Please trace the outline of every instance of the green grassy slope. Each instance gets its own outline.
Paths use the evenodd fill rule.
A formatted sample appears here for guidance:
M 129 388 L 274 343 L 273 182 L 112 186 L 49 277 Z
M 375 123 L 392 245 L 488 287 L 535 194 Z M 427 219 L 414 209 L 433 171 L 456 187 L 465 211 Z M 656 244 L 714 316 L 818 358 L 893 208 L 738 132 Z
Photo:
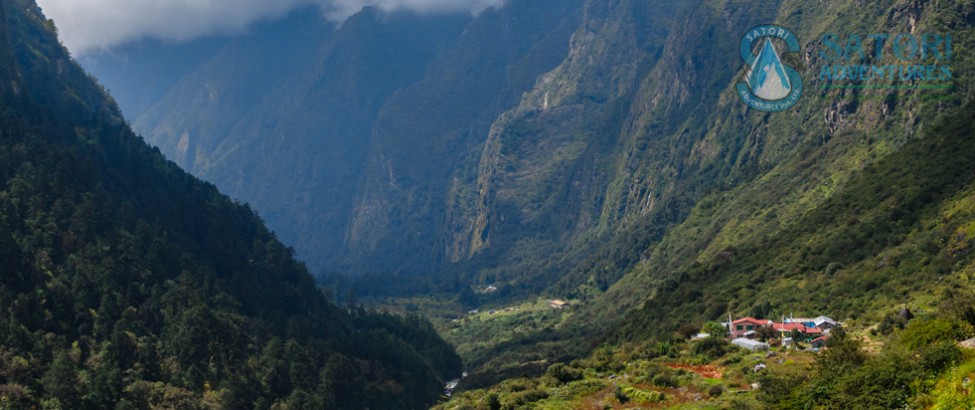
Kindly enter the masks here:
M 600 308 L 643 305 L 647 310 L 638 322 L 658 331 L 690 317 L 700 320 L 747 313 L 759 305 L 758 311 L 782 313 L 823 311 L 840 317 L 855 318 L 883 306 L 926 301 L 924 294 L 939 287 L 939 277 L 959 268 L 955 259 L 963 255 L 943 250 L 968 221 L 956 211 L 944 220 L 957 201 L 963 201 L 972 163 L 966 152 L 970 131 L 960 122 L 970 110 L 961 107 L 971 88 L 967 58 L 952 63 L 958 75 L 951 91 L 823 91 L 817 78 L 807 78 L 808 95 L 796 109 L 778 115 L 740 114 L 730 97 L 721 99 L 689 160 L 700 161 L 710 146 L 712 161 L 696 179 L 717 178 L 685 221 L 671 228 L 663 240 L 644 251 L 646 260 L 606 295 Z M 821 33 L 839 29 L 868 32 L 904 29 L 904 4 L 860 8 L 835 4 L 838 19 L 813 25 L 779 17 L 812 47 Z M 915 10 L 919 31 L 952 32 L 958 44 L 967 44 L 973 38 L 965 4 L 951 4 Z M 820 7 L 785 3 L 779 16 L 792 16 L 821 12 Z M 811 60 L 807 72 L 816 72 L 822 61 Z M 654 320 L 667 326 L 650 325 Z
M 498 123 L 498 163 L 484 192 L 497 193 L 493 217 L 513 226 L 491 225 L 496 240 L 517 238 L 520 220 L 563 231 L 560 237 L 538 228 L 515 245 L 508 266 L 482 272 L 481 281 L 530 288 L 544 282 L 551 296 L 567 296 L 579 301 L 578 310 L 555 334 L 523 335 L 503 348 L 523 351 L 523 359 L 496 349 L 484 371 L 516 371 L 521 364 L 535 359 L 531 346 L 540 345 L 554 358 L 591 348 L 603 342 L 666 340 L 681 326 L 700 327 L 705 321 L 751 313 L 766 316 L 824 314 L 869 325 L 899 306 L 930 308 L 944 287 L 969 286 L 970 212 L 972 167 L 969 99 L 972 91 L 971 56 L 959 55 L 951 64 L 957 74 L 950 90 L 825 90 L 815 75 L 806 76 L 806 96 L 794 109 L 772 115 L 748 110 L 732 92 L 740 74 L 736 47 L 742 32 L 756 24 L 774 21 L 792 28 L 802 40 L 803 54 L 786 56 L 786 62 L 814 74 L 824 64 L 813 51 L 821 35 L 830 31 L 871 33 L 910 31 L 952 33 L 957 48 L 972 42 L 972 2 L 918 6 L 911 2 L 858 4 L 854 1 L 829 3 L 781 2 L 764 17 L 752 13 L 768 9 L 766 2 L 706 1 L 680 15 L 653 65 L 645 68 L 622 113 L 609 122 L 579 121 L 571 101 L 552 107 L 556 85 L 586 69 L 549 73 L 521 107 Z M 607 177 L 580 165 L 608 155 L 605 151 L 587 152 L 565 141 L 593 148 L 604 138 L 617 138 Z M 577 216 L 572 205 L 596 197 L 596 212 Z M 537 181 L 546 177 L 559 183 L 562 189 Z M 549 107 L 542 104 L 544 92 L 549 92 Z M 556 284 L 542 278 L 549 275 L 560 279 Z
M 684 225 L 676 229 L 656 260 L 667 260 L 675 271 L 649 269 L 649 264 L 638 271 L 639 279 L 627 279 L 655 283 L 651 296 L 623 333 L 646 335 L 689 321 L 720 318 L 728 313 L 745 314 L 756 308 L 769 314 L 826 312 L 834 316 L 852 319 L 877 320 L 894 305 L 929 305 L 940 288 L 971 285 L 971 237 L 975 163 L 972 151 L 975 145 L 970 119 L 971 109 L 963 109 L 952 118 L 928 131 L 926 136 L 910 142 L 896 152 L 852 174 L 851 178 L 817 203 L 790 203 L 776 199 L 789 197 L 795 186 L 779 181 L 741 188 L 739 195 L 726 195 L 703 201 Z M 851 151 L 847 146 L 855 138 L 830 142 L 831 150 Z

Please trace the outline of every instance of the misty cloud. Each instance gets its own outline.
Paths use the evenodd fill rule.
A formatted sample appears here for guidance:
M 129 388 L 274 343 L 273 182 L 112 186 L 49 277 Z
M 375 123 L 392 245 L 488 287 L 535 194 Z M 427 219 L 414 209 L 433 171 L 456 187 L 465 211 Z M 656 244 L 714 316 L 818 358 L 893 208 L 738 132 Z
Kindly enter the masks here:
M 341 21 L 367 6 L 374 6 L 386 12 L 404 10 L 422 13 L 445 12 L 465 12 L 478 13 L 489 7 L 501 4 L 504 0 L 38 0 L 46 15 L 56 21 L 63 42 L 74 54 L 79 55 L 144 38 L 154 38 L 180 41 L 216 33 L 234 33 L 244 30 L 250 24 L 259 20 L 277 18 L 296 8 L 315 4 L 321 7 L 324 14 L 331 20 Z
M 503 0 L 330 0 L 322 7 L 331 20 L 343 20 L 367 6 L 374 6 L 384 11 L 408 10 L 422 13 L 445 12 L 470 12 L 476 14 L 488 8 L 501 4 Z

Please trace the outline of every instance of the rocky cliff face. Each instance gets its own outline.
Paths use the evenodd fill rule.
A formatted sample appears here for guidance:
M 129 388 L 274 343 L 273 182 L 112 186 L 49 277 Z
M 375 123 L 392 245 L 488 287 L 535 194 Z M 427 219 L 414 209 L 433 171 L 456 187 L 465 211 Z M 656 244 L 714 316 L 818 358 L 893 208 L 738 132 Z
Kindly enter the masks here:
M 531 88 L 538 76 L 555 66 L 565 56 L 567 39 L 578 22 L 579 1 L 536 1 L 532 2 L 512 2 L 500 9 L 487 11 L 469 24 L 459 42 L 435 60 L 422 80 L 402 90 L 385 103 L 374 124 L 372 149 L 353 217 L 354 224 L 350 232 L 350 248 L 364 260 L 384 256 L 383 265 L 374 267 L 386 271 L 427 271 L 468 258 L 467 226 L 473 215 L 475 167 L 490 126 L 500 113 L 516 104 L 522 93 Z
M 641 249 L 643 259 L 590 307 L 595 317 L 643 306 L 623 333 L 632 335 L 671 329 L 682 319 L 668 320 L 676 311 L 685 321 L 720 317 L 727 312 L 747 313 L 757 306 L 784 308 L 792 306 L 853 316 L 876 313 L 867 308 L 897 303 L 898 297 L 864 284 L 863 275 L 898 282 L 895 287 L 919 289 L 927 286 L 935 268 L 891 268 L 889 258 L 910 246 L 932 246 L 949 238 L 895 229 L 909 213 L 918 221 L 958 193 L 956 186 L 930 180 L 936 192 L 920 203 L 906 180 L 927 173 L 938 153 L 921 148 L 922 140 L 939 141 L 963 152 L 965 130 L 933 131 L 965 109 L 972 82 L 959 76 L 941 90 L 914 90 L 896 83 L 879 84 L 875 90 L 825 88 L 834 85 L 817 76 L 827 63 L 819 53 L 825 33 L 952 33 L 961 42 L 971 41 L 971 15 L 968 4 L 936 5 L 908 1 L 866 5 L 854 1 L 813 4 L 786 1 L 769 8 L 746 2 L 709 2 L 689 12 L 673 33 L 659 65 L 647 73 L 636 96 L 630 158 L 634 159 L 618 177 L 621 193 L 633 186 L 647 187 L 657 208 L 641 218 L 675 221 L 658 240 Z M 736 47 L 742 32 L 770 20 L 792 29 L 801 40 L 802 52 L 784 57 L 804 75 L 806 93 L 796 108 L 769 115 L 746 109 L 732 89 L 742 76 Z M 882 183 L 876 170 L 899 166 L 903 171 Z M 889 48 L 881 59 L 868 59 L 867 64 L 905 64 L 892 57 Z M 946 226 L 928 226 L 933 231 L 951 232 L 968 222 L 956 221 Z M 636 198 L 623 201 L 623 221 L 641 201 Z M 938 164 L 945 175 L 956 173 L 950 160 Z M 953 60 L 953 70 L 965 70 L 966 61 Z M 593 316 L 581 315 L 580 323 L 599 323 Z M 877 210 L 886 206 L 898 209 L 893 215 Z M 845 291 L 847 302 L 835 303 Z M 957 181 L 964 185 L 972 180 L 967 176 Z M 956 158 L 962 165 L 971 158 Z M 635 230 L 646 230 L 637 221 Z
M 276 64 L 245 64 L 248 40 L 237 40 L 180 84 L 136 122 L 138 127 L 169 156 L 256 207 L 318 272 L 417 273 L 448 271 L 460 283 L 498 283 L 638 306 L 659 281 L 694 264 L 737 254 L 727 249 L 770 235 L 820 204 L 857 173 L 916 139 L 943 113 L 963 106 L 971 82 L 961 75 L 948 91 L 825 89 L 816 74 L 825 63 L 816 51 L 824 32 L 954 32 L 959 51 L 970 37 L 969 2 L 934 4 L 906 0 L 880 4 L 845 1 L 812 4 L 789 1 L 578 1 L 514 1 L 476 16 L 378 16 L 367 10 L 334 32 L 314 19 L 303 20 L 303 34 L 271 35 L 258 60 Z M 784 55 L 785 63 L 806 75 L 806 96 L 794 109 L 772 115 L 747 109 L 733 90 L 744 74 L 738 48 L 741 36 L 752 27 L 772 22 L 791 27 L 801 39 L 801 53 Z M 727 210 L 726 217 L 705 224 L 699 218 L 705 207 Z M 276 41 L 299 44 L 280 57 Z
M 459 214 L 469 208 L 461 192 L 470 191 L 480 147 L 497 115 L 516 104 L 521 94 L 532 87 L 537 77 L 558 64 L 565 55 L 567 39 L 578 23 L 581 1 L 516 2 L 472 16 L 385 14 L 366 9 L 336 29 L 311 10 L 295 13 L 283 22 L 260 27 L 244 37 L 232 39 L 134 120 L 136 129 L 184 168 L 215 183 L 232 196 L 252 203 L 286 242 L 291 243 L 317 273 L 415 272 L 436 270 L 444 263 L 467 258 L 450 229 L 462 229 Z M 114 76 L 123 85 L 125 73 Z
M 668 14 L 640 2 L 590 2 L 563 64 L 542 76 L 517 107 L 502 114 L 492 127 L 479 160 L 477 216 L 469 226 L 471 255 L 502 253 L 503 266 L 481 270 L 475 281 L 531 286 L 541 282 L 553 294 L 573 297 L 583 302 L 561 334 L 565 342 L 555 355 L 571 352 L 577 340 L 608 333 L 625 339 L 667 338 L 679 324 L 700 323 L 733 314 L 767 315 L 789 309 L 874 320 L 892 305 L 920 302 L 943 287 L 965 286 L 974 259 L 953 249 L 966 248 L 972 213 L 958 211 L 974 194 L 969 122 L 972 82 L 962 74 L 941 89 L 910 89 L 911 85 L 894 82 L 842 89 L 818 76 L 827 62 L 819 53 L 825 33 L 952 33 L 956 47 L 972 42 L 972 2 L 941 4 L 905 1 L 866 5 L 855 1 L 820 3 L 796 2 L 702 1 Z M 750 28 L 771 22 L 791 28 L 800 39 L 801 52 L 784 55 L 785 63 L 803 74 L 806 96 L 793 108 L 776 114 L 750 110 L 735 94 L 735 85 L 745 77 L 738 42 Z M 659 37 L 632 29 L 650 18 L 670 15 Z M 881 59 L 867 59 L 863 64 L 904 65 L 887 50 Z M 970 59 L 958 57 L 949 63 L 957 74 L 970 69 Z

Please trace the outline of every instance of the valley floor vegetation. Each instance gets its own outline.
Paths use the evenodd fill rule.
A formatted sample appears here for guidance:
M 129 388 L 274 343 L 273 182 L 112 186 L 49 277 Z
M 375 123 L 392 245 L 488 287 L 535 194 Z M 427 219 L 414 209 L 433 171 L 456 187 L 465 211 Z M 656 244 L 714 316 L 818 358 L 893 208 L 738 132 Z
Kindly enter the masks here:
M 548 363 L 546 372 L 538 377 L 515 377 L 488 388 L 458 392 L 435 407 L 439 410 L 678 408 L 683 409 L 890 409 L 895 408 L 958 409 L 975 407 L 975 348 L 968 339 L 975 334 L 975 296 L 946 293 L 939 307 L 918 313 L 915 318 L 895 310 L 877 323 L 854 323 L 851 327 L 834 329 L 824 349 L 815 351 L 805 342 L 793 347 L 778 346 L 767 352 L 753 352 L 731 345 L 726 338 L 714 336 L 693 340 L 688 328 L 668 339 L 601 347 L 584 359 Z

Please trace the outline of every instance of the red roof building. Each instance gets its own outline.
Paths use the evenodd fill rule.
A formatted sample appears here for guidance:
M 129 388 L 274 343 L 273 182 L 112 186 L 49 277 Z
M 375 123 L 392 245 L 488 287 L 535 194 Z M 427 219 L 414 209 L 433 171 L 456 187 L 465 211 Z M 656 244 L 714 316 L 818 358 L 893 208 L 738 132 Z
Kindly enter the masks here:
M 771 325 L 775 331 L 780 333 L 783 338 L 791 337 L 793 330 L 797 331 L 807 339 L 814 338 L 821 336 L 824 332 L 820 329 L 815 327 L 809 327 L 801 323 L 775 323 Z
M 812 346 L 814 349 L 821 348 L 825 347 L 826 343 L 828 340 L 828 335 L 824 335 L 814 339 L 810 342 Z
M 732 321 L 730 332 L 733 338 L 745 337 L 750 332 L 755 332 L 759 328 L 771 326 L 772 322 L 768 320 L 757 319 L 750 317 L 747 317 Z

